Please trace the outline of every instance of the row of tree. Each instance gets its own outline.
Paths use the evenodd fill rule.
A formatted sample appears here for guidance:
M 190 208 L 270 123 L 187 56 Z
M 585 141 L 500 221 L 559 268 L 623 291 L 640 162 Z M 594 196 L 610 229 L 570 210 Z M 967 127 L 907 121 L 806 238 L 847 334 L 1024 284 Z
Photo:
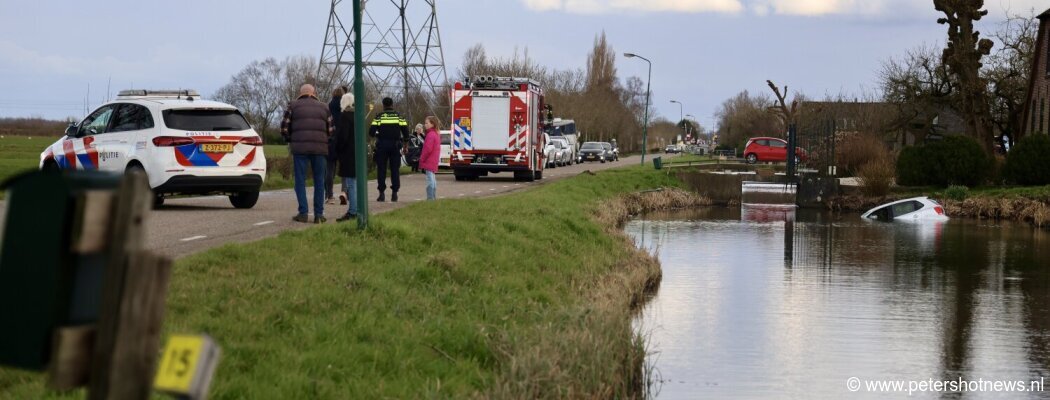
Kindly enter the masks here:
M 619 78 L 616 66 L 616 53 L 603 33 L 596 36 L 585 67 L 560 70 L 545 67 L 529 56 L 528 50 L 515 51 L 511 57 L 489 57 L 481 43 L 466 50 L 461 68 L 456 73 L 461 81 L 480 76 L 505 76 L 530 78 L 539 82 L 544 89 L 546 102 L 554 107 L 555 116 L 575 120 L 584 140 L 607 141 L 616 140 L 623 151 L 632 152 L 641 150 L 646 94 L 645 82 L 637 77 Z M 297 96 L 300 84 L 314 83 L 324 102 L 335 84 L 318 79 L 317 61 L 302 55 L 280 60 L 273 58 L 252 62 L 232 77 L 230 82 L 215 92 L 213 98 L 238 106 L 253 126 L 271 140 L 277 140 L 276 129 L 285 105 Z M 407 95 L 393 96 L 403 113 L 421 121 L 424 116 L 434 112 L 444 121 L 450 121 L 447 89 L 442 93 L 425 93 L 412 88 Z M 682 131 L 698 132 L 701 127 L 690 121 L 681 121 L 677 124 L 654 115 L 650 108 L 650 148 L 673 142 Z M 368 104 L 377 105 L 381 96 L 374 82 L 366 82 L 366 96 Z M 319 76 L 342 76 L 338 73 L 322 71 Z
M 938 133 L 938 126 L 931 122 L 939 117 L 942 123 L 951 116 L 959 117 L 966 133 L 979 141 L 990 154 L 993 149 L 993 139 L 1004 136 L 1011 142 L 1022 137 L 1025 98 L 1032 65 L 1038 22 L 1032 12 L 1026 16 L 1012 16 L 998 26 L 991 39 L 982 37 L 973 25 L 987 14 L 980 0 L 935 0 L 934 6 L 945 15 L 938 22 L 948 26 L 946 47 L 921 46 L 885 62 L 880 73 L 880 93 L 870 93 L 859 96 L 826 96 L 817 107 L 806 107 L 806 96 L 796 93 L 795 101 L 801 105 L 795 118 L 800 125 L 825 119 L 836 120 L 832 114 L 840 114 L 848 108 L 849 120 L 840 119 L 835 122 L 854 126 L 839 126 L 839 131 L 850 131 L 873 135 L 885 141 L 903 142 L 908 134 L 920 143 L 929 133 Z M 720 142 L 731 146 L 740 146 L 751 136 L 782 136 L 787 131 L 781 105 L 774 97 L 744 91 L 724 101 L 716 112 Z M 864 107 L 833 107 L 828 103 L 861 103 Z

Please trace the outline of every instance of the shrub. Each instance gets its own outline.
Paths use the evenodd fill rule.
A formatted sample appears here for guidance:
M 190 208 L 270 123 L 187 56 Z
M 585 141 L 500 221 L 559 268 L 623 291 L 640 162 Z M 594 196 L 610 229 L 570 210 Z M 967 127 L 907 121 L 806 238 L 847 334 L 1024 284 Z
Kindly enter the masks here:
M 267 158 L 267 170 L 268 174 L 282 177 L 284 179 L 291 179 L 292 175 L 292 156 L 285 156 L 283 157 L 279 157 Z
M 984 182 L 992 167 L 992 159 L 976 141 L 966 136 L 948 136 L 942 140 L 919 146 L 905 148 L 898 157 L 897 166 L 897 183 L 906 186 L 923 186 L 930 185 L 941 186 L 958 185 L 976 186 Z
M 874 159 L 861 166 L 858 171 L 858 176 L 861 181 L 861 191 L 864 195 L 872 197 L 878 197 L 885 196 L 889 191 L 895 176 L 894 164 L 889 157 L 883 156 Z
M 884 143 L 874 136 L 863 134 L 855 134 L 842 139 L 836 146 L 836 161 L 835 165 L 842 169 L 845 174 L 850 175 L 856 175 L 862 166 L 885 157 L 888 152 Z
M 952 185 L 947 188 L 944 193 L 945 197 L 951 200 L 962 201 L 966 199 L 969 195 L 969 188 L 966 186 L 956 185 Z
M 1012 148 L 1007 157 L 1003 173 L 1004 177 L 1010 182 L 1023 185 L 1041 185 L 1050 184 L 1050 162 L 1046 162 L 1050 154 L 1050 136 L 1044 135 L 1032 135 L 1022 139 Z

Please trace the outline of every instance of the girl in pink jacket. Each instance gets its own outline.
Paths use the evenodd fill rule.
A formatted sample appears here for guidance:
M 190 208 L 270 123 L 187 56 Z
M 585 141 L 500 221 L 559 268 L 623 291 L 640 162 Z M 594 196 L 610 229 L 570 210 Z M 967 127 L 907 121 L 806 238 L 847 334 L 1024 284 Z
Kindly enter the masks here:
M 425 172 L 427 200 L 436 200 L 436 189 L 437 187 L 436 174 L 438 167 L 440 155 L 440 137 L 438 132 L 439 126 L 439 120 L 434 116 L 426 116 L 424 126 L 426 132 L 419 162 L 419 168 Z

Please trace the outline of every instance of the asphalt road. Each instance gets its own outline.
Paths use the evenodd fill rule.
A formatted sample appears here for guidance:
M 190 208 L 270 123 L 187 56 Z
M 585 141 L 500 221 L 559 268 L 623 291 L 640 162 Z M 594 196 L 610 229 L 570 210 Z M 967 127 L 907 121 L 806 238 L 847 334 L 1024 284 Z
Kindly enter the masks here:
M 277 235 L 282 231 L 307 228 L 314 225 L 292 221 L 297 208 L 294 192 L 288 189 L 262 192 L 255 208 L 244 210 L 234 209 L 225 196 L 216 196 L 169 199 L 149 216 L 147 231 L 147 247 L 159 254 L 177 258 L 229 243 L 243 243 Z M 618 162 L 580 164 L 544 170 L 544 179 L 534 182 L 515 182 L 511 173 L 492 174 L 471 182 L 456 182 L 451 174 L 438 174 L 438 198 L 442 199 L 486 197 L 521 190 L 578 174 L 586 170 L 596 171 L 639 163 L 639 156 L 624 157 Z M 401 177 L 402 185 L 397 203 L 389 202 L 389 189 L 386 203 L 375 202 L 377 196 L 376 181 L 369 181 L 369 211 L 374 215 L 426 200 L 423 174 L 414 174 Z M 329 225 L 346 212 L 346 207 L 337 202 L 324 206 Z M 6 204 L 0 201 L 0 227 L 6 213 Z M 308 197 L 312 197 L 312 187 L 308 187 Z

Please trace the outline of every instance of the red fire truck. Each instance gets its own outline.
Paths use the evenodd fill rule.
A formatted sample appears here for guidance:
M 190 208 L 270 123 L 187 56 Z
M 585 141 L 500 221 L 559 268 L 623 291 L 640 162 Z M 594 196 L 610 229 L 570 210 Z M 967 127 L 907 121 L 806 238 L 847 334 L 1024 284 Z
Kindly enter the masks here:
M 531 181 L 542 178 L 545 163 L 543 150 L 546 143 L 542 114 L 543 106 L 543 91 L 537 82 L 527 78 L 517 78 L 482 76 L 466 82 L 456 82 L 452 93 L 452 150 L 450 166 L 457 180 L 474 180 L 481 176 L 506 171 L 512 171 L 516 180 Z

